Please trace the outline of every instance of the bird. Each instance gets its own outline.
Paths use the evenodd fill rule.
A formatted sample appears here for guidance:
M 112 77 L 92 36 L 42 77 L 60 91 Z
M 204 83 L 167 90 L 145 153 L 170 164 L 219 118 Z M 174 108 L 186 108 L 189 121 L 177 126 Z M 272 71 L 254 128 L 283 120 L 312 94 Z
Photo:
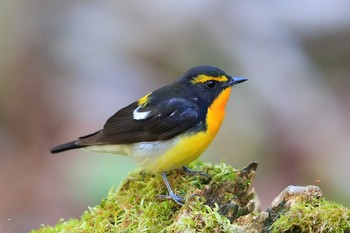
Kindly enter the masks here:
M 231 76 L 217 67 L 206 65 L 201 65 L 188 69 L 177 81 L 151 92 L 143 97 L 118 111 L 108 119 L 101 130 L 78 138 L 73 141 L 59 145 L 50 149 L 52 154 L 74 149 L 83 148 L 89 151 L 110 153 L 130 156 L 136 160 L 146 172 L 154 174 L 160 173 L 168 190 L 169 195 L 161 195 L 167 198 L 172 199 L 180 205 L 184 205 L 185 199 L 175 194 L 172 189 L 166 176 L 167 172 L 176 169 L 182 168 L 186 171 L 193 172 L 185 166 L 199 157 L 214 139 L 223 121 L 225 113 L 225 107 L 230 95 L 233 86 L 248 80 L 244 78 Z

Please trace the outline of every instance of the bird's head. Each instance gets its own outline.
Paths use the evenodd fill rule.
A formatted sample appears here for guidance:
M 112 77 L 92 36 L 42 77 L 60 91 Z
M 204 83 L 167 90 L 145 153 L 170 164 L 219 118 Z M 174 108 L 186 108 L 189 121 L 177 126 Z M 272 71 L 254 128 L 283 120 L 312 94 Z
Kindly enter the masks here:
M 247 80 L 246 78 L 237 77 L 233 77 L 229 75 L 225 72 L 218 68 L 211 66 L 204 65 L 202 66 L 197 66 L 190 69 L 181 77 L 180 82 L 187 86 L 188 85 L 192 86 L 191 87 L 192 96 L 199 99 L 199 101 L 206 103 L 210 106 L 220 96 L 226 96 L 221 101 L 223 105 L 225 105 L 231 90 L 232 86 Z

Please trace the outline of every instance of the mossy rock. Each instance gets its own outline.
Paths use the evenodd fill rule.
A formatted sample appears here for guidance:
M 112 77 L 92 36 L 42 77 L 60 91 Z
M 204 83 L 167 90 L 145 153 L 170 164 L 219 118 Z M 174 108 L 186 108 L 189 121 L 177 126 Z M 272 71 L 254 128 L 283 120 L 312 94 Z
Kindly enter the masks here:
M 319 200 L 312 200 L 308 202 L 303 202 L 292 205 L 290 209 L 280 215 L 278 219 L 271 225 L 272 233 L 276 232 L 288 232 L 292 233 L 303 232 L 319 232 L 336 233 L 345 232 L 350 233 L 350 210 L 336 203 L 327 201 L 324 198 Z
M 84 212 L 80 219 L 60 220 L 55 227 L 43 226 L 39 229 L 31 232 L 43 233 L 48 232 L 79 232 L 83 233 L 94 232 L 271 232 L 304 232 L 305 228 L 309 232 L 320 232 L 313 229 L 331 229 L 323 232 L 346 232 L 350 227 L 350 217 L 349 209 L 327 201 L 322 198 L 302 198 L 292 204 L 285 205 L 289 201 L 282 198 L 280 202 L 266 212 L 256 210 L 255 191 L 250 187 L 255 174 L 257 163 L 252 163 L 242 170 L 237 170 L 223 163 L 216 165 L 194 162 L 189 167 L 194 170 L 203 171 L 210 175 L 212 179 L 209 181 L 198 176 L 189 176 L 180 171 L 173 171 L 168 174 L 168 179 L 175 193 L 186 198 L 186 203 L 182 207 L 170 199 L 162 199 L 158 195 L 167 195 L 167 190 L 160 175 L 154 175 L 141 172 L 133 172 L 118 189 L 112 189 L 106 198 L 100 204 Z M 316 222 L 327 226 L 324 228 L 312 228 L 308 226 L 316 224 L 311 221 L 314 209 L 310 207 L 320 208 L 317 217 L 322 220 Z M 310 218 L 298 220 L 296 213 L 309 213 Z

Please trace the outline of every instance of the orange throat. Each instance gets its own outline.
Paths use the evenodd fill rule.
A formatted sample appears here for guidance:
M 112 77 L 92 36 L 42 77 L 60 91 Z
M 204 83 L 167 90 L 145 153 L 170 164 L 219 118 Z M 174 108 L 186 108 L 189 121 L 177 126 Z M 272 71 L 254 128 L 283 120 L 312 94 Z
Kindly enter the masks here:
M 225 115 L 225 107 L 230 95 L 232 88 L 232 87 L 225 89 L 214 101 L 210 107 L 209 107 L 206 120 L 207 130 L 208 133 L 212 138 L 213 139 L 219 130 Z

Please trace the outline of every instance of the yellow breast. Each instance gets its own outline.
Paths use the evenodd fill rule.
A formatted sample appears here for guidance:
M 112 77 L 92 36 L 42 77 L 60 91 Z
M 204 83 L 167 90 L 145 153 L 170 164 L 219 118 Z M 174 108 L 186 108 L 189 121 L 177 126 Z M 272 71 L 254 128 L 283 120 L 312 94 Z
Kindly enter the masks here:
M 198 133 L 181 135 L 177 143 L 163 154 L 156 159 L 153 159 L 151 163 L 147 164 L 145 168 L 148 172 L 161 172 L 170 170 L 184 166 L 199 157 L 209 145 L 215 137 L 221 126 L 225 113 L 225 106 L 227 102 L 231 92 L 231 88 L 227 88 L 219 95 L 209 108 L 207 114 L 206 120 L 207 130 Z

